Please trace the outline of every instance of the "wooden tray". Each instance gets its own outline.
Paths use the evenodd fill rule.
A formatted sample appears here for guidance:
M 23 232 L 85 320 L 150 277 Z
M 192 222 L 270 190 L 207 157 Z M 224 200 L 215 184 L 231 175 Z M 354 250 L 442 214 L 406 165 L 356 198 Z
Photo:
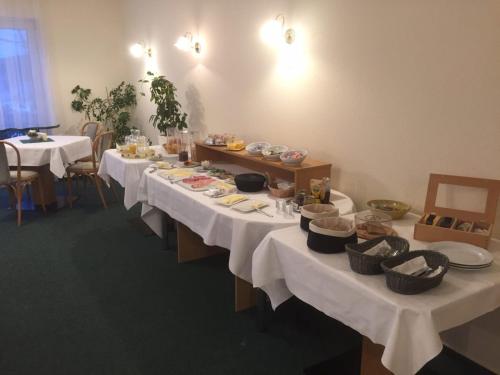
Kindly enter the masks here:
M 455 241 L 468 243 L 485 248 L 487 248 L 490 240 L 495 219 L 500 189 L 500 181 L 498 180 L 436 174 L 430 174 L 425 206 L 424 211 L 425 213 L 415 225 L 414 230 L 414 239 L 430 242 L 443 241 Z M 487 197 L 484 212 L 476 212 L 437 206 L 436 202 L 438 190 L 440 184 L 481 188 L 487 190 Z M 448 217 L 452 218 L 452 225 L 448 228 L 438 226 L 443 217 Z M 457 229 L 461 221 L 471 223 L 471 227 L 466 231 Z M 431 213 L 437 217 L 429 224 L 425 224 Z M 480 228 L 486 231 L 483 233 L 475 233 L 474 228 Z

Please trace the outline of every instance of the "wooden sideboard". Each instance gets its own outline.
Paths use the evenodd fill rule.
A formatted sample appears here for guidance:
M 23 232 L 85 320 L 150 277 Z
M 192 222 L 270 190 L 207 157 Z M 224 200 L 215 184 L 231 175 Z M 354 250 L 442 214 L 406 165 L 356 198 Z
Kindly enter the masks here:
M 213 162 L 224 162 L 236 164 L 246 168 L 260 172 L 268 172 L 272 178 L 277 178 L 292 182 L 294 182 L 297 190 L 303 189 L 310 190 L 310 179 L 314 178 L 331 177 L 331 164 L 315 160 L 307 157 L 300 166 L 292 166 L 286 165 L 280 161 L 270 161 L 266 160 L 261 156 L 252 156 L 248 154 L 246 150 L 238 151 L 230 151 L 223 147 L 206 145 L 200 142 L 196 142 L 195 161 L 209 160 Z

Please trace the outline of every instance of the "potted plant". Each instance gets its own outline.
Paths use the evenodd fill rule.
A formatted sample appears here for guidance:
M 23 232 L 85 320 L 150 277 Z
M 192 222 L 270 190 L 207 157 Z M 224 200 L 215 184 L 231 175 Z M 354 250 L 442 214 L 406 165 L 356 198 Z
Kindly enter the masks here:
M 156 104 L 156 113 L 152 115 L 149 120 L 154 127 L 158 129 L 160 133 L 159 142 L 166 149 L 169 154 L 178 154 L 180 142 L 177 132 L 183 129 L 187 128 L 187 114 L 181 110 L 181 104 L 177 101 L 176 94 L 176 86 L 162 75 L 156 75 L 148 70 L 146 79 L 138 80 L 142 83 L 150 83 L 150 101 Z M 146 96 L 142 92 L 141 96 Z
M 136 105 L 136 91 L 134 86 L 129 83 L 121 82 L 117 87 L 109 91 L 106 90 L 106 98 L 96 97 L 92 98 L 92 93 L 91 89 L 86 89 L 78 85 L 73 88 L 71 92 L 74 96 L 74 100 L 71 103 L 71 107 L 75 112 L 85 113 L 85 116 L 88 121 L 97 121 L 102 123 L 108 128 L 112 127 L 114 132 L 114 141 L 121 142 L 130 132 L 128 125 L 131 118 L 131 111 Z

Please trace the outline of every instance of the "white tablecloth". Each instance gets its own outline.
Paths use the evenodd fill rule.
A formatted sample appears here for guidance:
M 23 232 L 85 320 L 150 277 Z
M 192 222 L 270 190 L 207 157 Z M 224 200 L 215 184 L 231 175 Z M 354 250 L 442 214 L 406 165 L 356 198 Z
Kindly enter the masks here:
M 491 249 L 495 256 L 495 264 L 487 269 L 473 272 L 450 269 L 440 286 L 422 294 L 411 296 L 397 294 L 386 288 L 384 275 L 367 276 L 354 273 L 350 268 L 347 254 L 321 254 L 309 250 L 306 243 L 307 234 L 297 226 L 269 233 L 256 250 L 253 257 L 253 284 L 266 292 L 275 308 L 293 295 L 328 315 L 346 324 L 377 343 L 385 346 L 382 361 L 385 367 L 397 374 L 414 374 L 426 363 L 440 353 L 442 346 L 440 332 L 460 325 L 500 307 L 500 241 L 492 241 Z M 413 224 L 418 218 L 412 214 L 407 219 L 393 223 L 399 235 L 408 239 L 412 250 L 427 248 L 425 243 L 413 239 Z
M 123 158 L 119 152 L 115 149 L 111 149 L 104 152 L 99 168 L 98 175 L 109 185 L 111 177 L 125 189 L 124 194 L 124 205 L 128 210 L 137 203 L 137 193 L 140 180 L 144 170 L 154 163 L 146 159 L 129 159 Z M 172 162 L 177 160 L 177 155 L 164 156 L 164 160 Z M 161 151 L 161 146 L 153 146 L 156 152 Z
M 176 184 L 172 184 L 156 174 L 150 174 L 147 169 L 142 176 L 137 198 L 144 203 L 142 214 L 143 219 L 158 235 L 162 237 L 162 210 L 176 220 L 182 223 L 201 236 L 205 244 L 212 246 L 219 246 L 230 250 L 229 268 L 232 273 L 245 280 L 251 282 L 251 268 L 253 252 L 265 235 L 273 230 L 297 224 L 300 217 L 295 213 L 293 219 L 275 215 L 275 200 L 266 193 L 259 193 L 247 194 L 253 198 L 268 201 L 270 206 L 264 210 L 276 216 L 271 218 L 259 213 L 242 213 L 220 205 L 216 204 L 214 200 L 204 195 L 200 192 L 192 192 Z M 336 192 L 335 194 L 336 204 L 341 212 L 351 212 L 353 208 L 352 200 L 344 195 Z
M 92 144 L 90 138 L 85 136 L 58 136 L 52 135 L 48 137 L 54 140 L 53 142 L 30 143 L 24 144 L 19 140 L 28 139 L 28 136 L 23 136 L 6 139 L 6 141 L 14 144 L 18 149 L 20 153 L 22 166 L 40 166 L 49 164 L 51 172 L 55 175 L 60 178 L 64 177 L 67 165 L 74 162 L 79 159 L 91 155 L 92 151 Z M 17 162 L 15 151 L 11 147 L 7 147 L 7 154 L 9 165 L 15 166 Z

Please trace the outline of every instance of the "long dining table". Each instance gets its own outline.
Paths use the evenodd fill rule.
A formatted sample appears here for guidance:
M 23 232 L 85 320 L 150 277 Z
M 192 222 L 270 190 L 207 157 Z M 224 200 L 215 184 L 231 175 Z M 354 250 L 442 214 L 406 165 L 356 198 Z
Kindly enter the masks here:
M 143 219 L 159 237 L 163 235 L 162 215 L 166 213 L 177 222 L 178 256 L 179 263 L 197 259 L 229 250 L 229 269 L 235 275 L 236 295 L 235 307 L 237 312 L 253 305 L 254 299 L 252 284 L 252 254 L 266 234 L 276 229 L 297 225 L 301 215 L 286 216 L 275 213 L 275 198 L 265 191 L 250 194 L 245 193 L 249 198 L 261 200 L 270 206 L 263 209 L 274 217 L 269 217 L 257 212 L 243 213 L 233 209 L 217 204 L 215 199 L 209 197 L 200 192 L 191 191 L 163 177 L 161 171 L 150 173 L 151 169 L 146 169 L 143 174 L 138 191 L 138 200 L 143 203 L 142 214 Z M 332 195 L 333 203 L 338 207 L 341 214 L 345 214 L 353 211 L 354 207 L 352 200 L 344 194 L 334 191 Z
M 144 171 L 151 166 L 154 162 L 144 158 L 132 159 L 122 157 L 121 153 L 116 149 L 109 149 L 104 152 L 99 165 L 98 175 L 109 185 L 112 179 L 119 183 L 124 189 L 124 207 L 128 210 L 134 206 L 138 201 L 137 194 L 141 178 Z M 162 155 L 164 161 L 173 162 L 177 161 L 177 154 L 164 154 L 162 146 L 152 146 L 153 151 Z
M 91 138 L 84 136 L 56 135 L 50 135 L 47 141 L 38 141 L 31 139 L 27 136 L 19 136 L 4 140 L 11 143 L 18 149 L 20 156 L 20 162 L 22 167 L 37 171 L 40 175 L 43 187 L 46 204 L 52 204 L 57 202 L 54 180 L 54 176 L 61 179 L 64 176 L 67 166 L 77 160 L 91 155 L 92 151 L 92 147 Z M 9 166 L 13 167 L 17 165 L 17 157 L 15 151 L 10 147 L 6 147 Z M 39 204 L 36 200 L 39 194 L 35 194 L 35 203 Z

